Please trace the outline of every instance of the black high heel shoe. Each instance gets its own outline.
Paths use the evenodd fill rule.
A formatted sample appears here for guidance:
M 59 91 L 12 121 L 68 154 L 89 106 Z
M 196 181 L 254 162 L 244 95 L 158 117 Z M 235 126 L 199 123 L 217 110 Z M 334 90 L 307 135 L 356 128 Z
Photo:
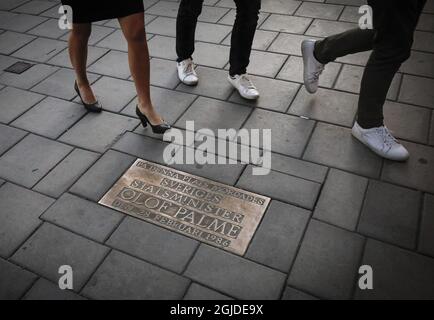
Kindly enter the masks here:
M 80 98 L 82 103 L 86 110 L 87 110 L 90 112 L 96 113 L 100 113 L 102 111 L 102 107 L 99 102 L 100 101 L 96 101 L 96 102 L 91 104 L 85 103 L 81 95 L 80 91 L 78 87 L 77 82 L 74 83 L 74 88 Z
M 136 113 L 140 120 L 141 120 L 143 127 L 147 128 L 148 122 L 151 127 L 154 134 L 164 134 L 167 130 L 171 129 L 171 126 L 165 122 L 164 122 L 161 124 L 157 125 L 153 125 L 143 113 L 142 113 L 137 104 L 136 109 Z

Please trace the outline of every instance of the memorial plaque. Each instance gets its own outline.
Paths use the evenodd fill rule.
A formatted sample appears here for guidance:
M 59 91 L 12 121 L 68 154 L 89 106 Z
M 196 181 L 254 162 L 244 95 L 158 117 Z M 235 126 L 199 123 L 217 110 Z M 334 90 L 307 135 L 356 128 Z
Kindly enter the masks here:
M 115 184 L 102 199 L 99 203 L 106 206 L 206 243 L 243 256 L 270 202 L 269 198 L 249 192 L 143 160 L 138 159 Z

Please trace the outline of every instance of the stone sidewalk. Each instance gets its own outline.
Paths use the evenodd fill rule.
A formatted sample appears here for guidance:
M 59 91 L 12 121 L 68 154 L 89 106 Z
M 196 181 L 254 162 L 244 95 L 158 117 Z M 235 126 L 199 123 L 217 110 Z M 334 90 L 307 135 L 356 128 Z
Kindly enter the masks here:
M 167 121 L 182 129 L 186 120 L 194 120 L 197 128 L 271 128 L 273 132 L 273 172 L 265 177 L 251 176 L 252 165 L 212 166 L 181 166 L 184 171 L 273 198 L 245 256 L 237 256 L 98 205 L 100 199 L 137 157 L 162 164 L 162 151 L 167 143 L 141 127 L 134 113 L 135 92 L 127 63 L 126 45 L 116 20 L 94 24 L 89 50 L 89 72 L 93 86 L 105 109 L 101 115 L 87 114 L 78 102 L 73 86 L 74 76 L 67 54 L 67 32 L 57 28 L 59 2 L 42 0 L 1 0 L 0 7 L 0 298 L 17 299 L 59 298 L 64 299 L 367 299 L 396 298 L 434 299 L 434 0 L 429 0 L 417 30 L 412 57 L 403 65 L 392 86 L 385 109 L 387 124 L 411 151 L 411 160 L 404 164 L 385 161 L 374 155 L 351 137 L 350 132 L 355 116 L 361 75 L 369 53 L 347 56 L 327 66 L 317 96 L 308 95 L 302 86 L 300 42 L 307 37 L 319 38 L 354 27 L 362 0 L 318 0 L 314 1 L 264 0 L 249 70 L 263 96 L 254 105 L 240 99 L 226 81 L 231 28 L 235 14 L 233 0 L 207 0 L 198 26 L 196 60 L 201 81 L 195 89 L 184 86 L 176 78 L 174 43 L 176 14 L 179 1 L 146 0 L 146 25 L 152 59 L 152 93 L 154 102 Z M 75 292 L 61 292 L 57 286 L 60 265 L 72 265 L 74 272 Z M 372 265 L 374 273 L 374 291 L 360 291 L 357 286 L 359 266 Z M 3 70 L 20 60 L 35 64 L 20 76 Z

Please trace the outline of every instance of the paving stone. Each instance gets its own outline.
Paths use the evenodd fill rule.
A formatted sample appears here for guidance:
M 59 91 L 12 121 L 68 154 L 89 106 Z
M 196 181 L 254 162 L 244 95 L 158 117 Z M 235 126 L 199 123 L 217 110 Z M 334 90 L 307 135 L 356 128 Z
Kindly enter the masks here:
M 60 38 L 68 32 L 68 30 L 63 29 L 59 28 L 59 19 L 47 19 L 49 20 L 45 21 L 29 31 L 26 33 L 33 35 L 41 37 L 56 39 Z
M 307 36 L 295 34 L 280 33 L 272 44 L 269 48 L 268 51 L 299 56 L 302 56 L 301 49 L 301 45 L 303 40 L 310 39 L 315 39 L 317 40 L 321 38 L 315 38 Z
M 37 277 L 31 273 L 5 260 L 0 259 L 0 300 L 17 300 L 21 298 L 30 287 Z
M 321 37 L 325 37 L 344 32 L 351 29 L 359 27 L 356 24 L 344 22 L 330 21 L 325 20 L 315 19 L 309 27 L 305 34 L 310 36 Z
M 296 98 L 290 108 L 289 113 L 311 119 L 319 120 L 328 122 L 348 127 L 352 127 L 354 122 L 358 106 L 358 97 L 357 95 L 320 88 L 315 95 L 309 94 L 304 86 L 299 92 Z
M 430 124 L 430 110 L 425 108 L 421 108 L 414 106 L 386 101 L 384 108 L 385 122 L 388 127 L 393 133 L 395 137 L 422 143 L 427 143 L 427 137 Z
M 98 159 L 98 154 L 84 150 L 79 149 L 75 149 L 43 179 L 34 187 L 34 190 L 50 196 L 54 198 L 58 198 L 71 187 L 73 183 L 79 179 L 82 174 Z
M 157 2 L 156 0 L 157 3 L 146 10 L 146 13 L 149 14 L 160 16 L 173 17 L 173 18 L 177 17 L 179 5 L 179 3 L 170 1 L 161 1 Z
M 333 169 L 331 169 L 323 189 L 315 210 L 314 215 L 315 218 L 354 232 L 356 229 L 364 198 L 368 183 L 366 178 L 361 177 L 341 171 Z
M 413 51 L 410 57 L 400 68 L 401 72 L 421 76 L 434 77 L 434 54 Z
M 356 295 L 356 299 L 401 300 L 432 300 L 434 297 L 434 260 L 396 247 L 373 240 L 368 240 L 362 264 L 373 267 L 374 277 L 374 290 L 363 290 L 357 289 Z
M 321 185 L 317 183 L 288 175 L 279 172 L 271 171 L 267 176 L 254 176 L 252 173 L 252 166 L 248 166 L 239 180 L 237 184 L 237 187 L 268 196 L 274 199 L 293 204 L 309 209 L 313 209 L 316 199 L 319 194 Z
M 352 54 L 342 57 L 339 58 L 335 61 L 343 63 L 358 65 L 361 66 L 365 66 L 370 57 L 372 52 L 370 51 L 364 51 L 366 52 L 355 53 L 357 54 Z
M 181 299 L 189 284 L 189 280 L 177 275 L 137 259 L 115 251 L 112 251 L 104 262 L 98 269 L 84 289 L 83 294 L 88 297 L 101 300 L 117 300 L 121 299 L 132 300 L 177 300 Z
M 108 248 L 45 222 L 12 257 L 13 261 L 35 272 L 56 283 L 58 282 L 59 276 L 58 270 L 60 266 L 65 265 L 71 266 L 74 273 L 74 291 L 78 292 L 89 278 L 93 272 L 104 258 L 108 252 Z
M 28 44 L 13 54 L 15 57 L 32 61 L 41 62 L 46 62 L 61 51 L 67 47 L 67 43 L 62 41 L 55 40 L 43 38 L 37 38 L 37 39 Z
M 184 300 L 197 300 L 195 301 L 202 300 L 233 300 L 227 296 L 215 291 L 195 283 L 192 283 L 187 292 L 184 298 Z
M 250 64 L 248 68 L 249 73 L 261 76 L 269 77 L 274 78 L 278 73 L 287 59 L 287 56 L 285 55 L 278 54 L 260 51 L 253 50 L 250 57 Z
M 26 0 L 5 0 L 1 2 L 0 6 L 0 10 L 11 10 L 20 6 L 26 2 L 28 1 Z
M 321 298 L 330 299 L 347 299 L 351 298 L 352 291 L 364 242 L 363 238 L 357 234 L 346 231 L 315 220 L 311 220 L 299 252 L 288 281 L 290 285 L 304 290 Z
M 151 67 L 150 66 L 151 72 L 151 85 L 162 87 L 170 89 L 177 87 L 180 82 L 177 75 L 176 65 L 175 62 L 159 59 L 153 58 L 150 63 Z
M 100 114 L 88 114 L 67 132 L 61 136 L 59 140 L 66 143 L 97 152 L 104 152 L 112 146 L 113 144 L 124 132 L 133 130 L 139 123 L 139 120 L 111 113 L 104 112 Z
M 423 253 L 430 255 L 434 257 L 434 235 L 432 232 L 434 225 L 434 195 L 425 194 L 424 201 L 424 206 L 422 216 L 421 229 L 420 233 L 418 250 Z
M 0 124 L 0 155 L 1 155 L 23 138 L 27 133 L 21 130 L 15 128 Z
M 295 14 L 299 16 L 322 19 L 331 20 L 337 20 L 345 7 L 338 5 L 324 4 L 307 2 L 303 2 L 301 6 L 298 9 Z
M 13 253 L 40 224 L 39 216 L 54 202 L 52 199 L 23 188 L 7 183 L 0 188 L 0 199 L 2 204 L 0 208 L 0 214 L 2 222 L 0 226 L 0 256 L 7 258 Z
M 5 73 L 0 74 L 0 83 L 6 85 L 23 89 L 29 89 L 37 84 L 58 70 L 58 68 L 53 66 L 49 66 L 44 64 L 36 64 L 21 74 L 8 73 L 4 72 Z
M 222 68 L 226 66 L 229 60 L 230 51 L 230 47 L 226 46 L 202 42 L 197 42 L 195 45 L 195 52 L 193 56 L 194 60 L 198 65 L 211 67 L 218 68 Z
M 394 163 L 387 161 L 385 162 L 382 174 L 382 180 L 394 183 L 424 191 L 434 193 L 434 184 L 431 182 L 434 181 L 434 148 L 416 144 L 403 142 L 410 153 L 410 159 L 404 163 Z
M 21 32 L 23 33 L 29 30 L 43 22 L 48 19 L 41 17 L 32 15 L 22 14 L 17 14 L 9 12 L 4 12 L 0 12 L 0 29 L 3 29 L 17 32 Z
M 124 80 L 107 77 L 102 77 L 92 85 L 92 87 L 100 102 L 103 108 L 103 109 L 115 112 L 121 111 L 136 95 L 136 91 L 135 86 L 133 82 Z
M 340 17 L 339 16 L 339 21 L 343 21 L 347 22 L 358 23 L 359 20 L 361 16 L 358 11 L 359 11 L 360 6 L 345 6 L 345 7 Z
M 408 75 L 404 75 L 399 97 L 399 101 L 405 103 L 414 104 L 431 108 L 433 108 L 434 104 L 434 93 L 432 89 L 431 89 L 434 85 L 434 79 L 425 78 Z
M 256 129 L 260 128 L 272 130 L 272 151 L 287 155 L 298 157 L 301 155 L 307 143 L 314 126 L 314 122 L 310 120 L 307 120 L 292 116 L 263 110 L 255 109 L 243 128 L 252 129 Z
M 433 19 L 432 15 L 426 14 L 422 14 L 420 17 L 419 22 L 417 28 L 417 30 L 428 31 L 434 32 L 434 17 Z
M 16 12 L 30 14 L 38 15 L 54 6 L 57 8 L 56 4 L 51 1 L 46 1 L 32 0 L 34 1 L 27 2 L 12 11 Z
M 114 50 L 127 52 L 128 50 L 128 44 L 122 31 L 123 30 L 117 30 L 112 33 L 100 41 L 96 44 L 99 47 L 101 47 Z
M 81 105 L 67 101 L 54 98 L 48 97 L 45 99 L 12 123 L 12 125 L 23 129 L 49 138 L 56 139 L 82 117 L 86 114 L 86 110 Z
M 130 254 L 174 272 L 179 273 L 183 272 L 195 251 L 198 245 L 197 241 L 167 230 L 146 222 L 141 222 L 136 219 L 127 217 L 116 230 L 107 242 L 108 245 L 116 249 Z
M 111 51 L 105 55 L 94 63 L 88 68 L 88 71 L 93 72 L 99 74 L 110 76 L 118 78 L 126 79 L 130 77 L 130 71 L 128 61 L 128 54 L 124 52 L 116 51 Z
M 31 188 L 67 155 L 73 149 L 63 144 L 34 135 L 28 135 L 0 158 L 0 176 L 12 182 Z
M 233 26 L 235 22 L 236 14 L 236 9 L 232 9 L 217 23 L 222 24 Z M 259 14 L 258 22 L 258 26 L 260 26 L 266 19 L 269 15 L 269 13 L 261 12 Z
M 218 249 L 215 249 L 205 245 L 201 245 L 198 250 L 185 273 L 186 276 L 200 283 L 229 295 L 238 299 L 256 300 L 259 299 L 277 299 L 284 284 L 285 278 L 284 274 L 241 258 Z
M 32 88 L 32 91 L 66 100 L 72 100 L 77 94 L 74 88 L 74 84 L 76 77 L 75 72 L 69 69 L 64 69 L 62 68 L 57 71 L 39 84 Z M 99 76 L 92 74 L 88 74 L 88 76 L 90 83 L 94 83 Z
M 304 83 L 303 76 L 303 62 L 301 57 L 291 56 L 280 71 L 276 78 L 280 79 L 302 83 Z M 339 72 L 341 68 L 341 65 L 337 63 L 328 63 L 325 69 L 319 80 L 319 85 L 322 87 L 332 88 L 334 84 Z
M 85 300 L 85 299 L 73 292 L 69 290 L 62 290 L 57 286 L 50 282 L 40 277 L 32 287 L 25 295 L 22 300 L 42 301 L 47 300 L 47 301 L 80 300 Z
M 430 129 L 429 143 L 430 145 L 434 145 L 434 112 L 432 115 L 431 126 L 430 124 L 431 131 Z
M 71 192 L 84 198 L 98 202 L 108 190 L 132 164 L 136 159 L 130 156 L 114 151 L 108 151 L 76 182 L 70 190 Z
M 193 94 L 206 96 L 208 97 L 225 100 L 235 91 L 227 79 L 229 73 L 226 71 L 203 67 L 198 67 L 196 71 L 197 71 L 200 81 L 198 85 L 194 87 L 187 86 L 181 83 L 177 88 L 177 90 Z M 177 70 L 173 69 L 175 75 Z M 177 79 L 176 75 L 173 76 Z
M 261 9 L 263 12 L 267 12 L 285 14 L 293 14 L 300 4 L 302 2 L 298 1 L 276 0 L 263 0 Z
M 295 257 L 299 244 L 310 217 L 310 212 L 278 201 L 272 201 L 270 206 L 265 215 L 251 243 L 247 252 L 246 257 L 277 270 L 287 273 L 289 270 Z
M 173 61 L 177 59 L 176 50 L 176 39 L 172 37 L 161 36 L 157 35 L 152 38 L 152 39 L 148 41 L 149 52 L 151 57 L 155 57 L 160 58 L 171 60 Z M 175 64 L 171 63 L 173 69 L 176 69 Z M 151 66 L 152 64 L 154 62 L 151 62 Z
M 313 20 L 310 18 L 306 18 L 293 16 L 281 15 L 277 14 L 273 14 L 268 17 L 268 19 L 261 25 L 260 29 L 272 31 L 291 33 L 298 34 L 304 34 Z
M 277 32 L 268 31 L 260 30 L 256 30 L 254 40 L 252 45 L 252 49 L 257 50 L 265 51 L 272 43 L 278 34 Z M 231 35 L 229 35 L 222 43 L 222 44 L 230 46 L 231 44 Z
M 229 9 L 225 8 L 214 7 L 208 6 L 206 4 L 205 2 L 205 6 L 203 6 L 201 15 L 199 16 L 198 20 L 203 22 L 216 23 L 227 13 L 228 13 Z
M 195 131 L 204 128 L 208 128 L 215 131 L 226 128 L 229 129 L 233 128 L 236 129 L 240 129 L 242 125 L 250 114 L 252 108 L 244 106 L 207 98 L 199 97 L 188 109 L 176 123 L 176 126 L 185 129 L 186 127 L 186 121 L 194 121 Z
M 169 124 L 173 124 L 185 111 L 193 102 L 197 97 L 194 95 L 189 94 L 165 89 L 157 87 L 151 86 L 151 99 L 155 108 L 164 118 Z M 121 113 L 130 116 L 137 117 L 136 113 L 137 99 L 134 99 L 123 109 Z
M 277 171 L 301 178 L 319 183 L 323 183 L 326 177 L 328 169 L 327 167 L 321 166 L 316 164 L 285 156 L 274 153 L 272 153 L 271 158 L 271 166 L 272 170 Z
M 8 55 L 12 53 L 20 48 L 24 46 L 34 39 L 35 39 L 35 37 L 28 35 L 25 34 L 8 31 L 6 31 L 0 35 L 0 53 L 3 54 Z
M 434 34 L 431 32 L 416 31 L 414 34 L 414 37 L 413 50 L 417 50 L 429 52 L 434 52 L 434 44 L 433 46 L 434 40 Z
M 419 192 L 376 181 L 371 181 L 369 185 L 358 228 L 360 233 L 410 249 L 415 249 L 418 228 L 419 214 L 421 195 Z
M 47 63 L 52 64 L 58 66 L 69 68 L 72 68 L 69 55 L 69 51 L 70 50 L 66 49 L 61 52 L 49 60 Z M 108 49 L 100 48 L 92 46 L 88 46 L 87 66 L 89 66 L 99 59 L 109 51 Z
M 59 200 L 47 210 L 41 218 L 52 223 L 99 242 L 104 242 L 119 224 L 123 216 L 123 215 L 115 211 L 70 194 L 63 194 Z
M 372 177 L 379 177 L 381 168 L 382 160 L 368 149 L 362 144 L 352 137 L 350 129 L 321 123 L 319 123 L 316 128 L 304 155 L 303 159 L 317 163 L 348 171 L 365 176 Z
M 116 29 L 103 26 L 97 25 L 98 22 L 94 22 L 92 26 L 92 32 L 90 37 L 88 43 L 91 46 L 95 45 L 100 41 L 115 31 L 115 30 Z M 66 41 L 69 39 L 69 33 L 68 33 L 59 39 Z
M 287 287 L 284 292 L 283 295 L 282 300 L 286 300 L 303 301 L 317 300 L 318 299 L 308 294 L 293 288 L 289 287 Z
M 6 55 L 0 54 L 0 74 L 4 73 L 4 70 L 16 63 L 20 61 L 17 59 Z

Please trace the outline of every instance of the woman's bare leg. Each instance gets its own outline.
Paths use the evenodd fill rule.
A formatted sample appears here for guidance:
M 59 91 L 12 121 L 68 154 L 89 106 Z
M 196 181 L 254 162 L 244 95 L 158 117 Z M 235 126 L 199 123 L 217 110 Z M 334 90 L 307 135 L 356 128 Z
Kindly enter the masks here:
M 88 43 L 92 28 L 90 23 L 85 23 L 81 24 L 73 24 L 73 29 L 70 34 L 69 41 L 69 53 L 72 65 L 75 71 L 76 75 L 76 81 L 83 99 L 87 103 L 94 103 L 96 99 L 90 86 L 87 76 L 87 70 L 86 72 L 87 65 Z
M 144 26 L 144 13 L 138 13 L 126 17 L 120 18 L 119 21 L 124 35 L 128 43 L 128 56 L 131 73 L 134 80 L 137 92 L 139 109 L 143 114 L 147 116 L 150 122 L 154 125 L 158 125 L 164 122 L 161 117 L 156 111 L 152 104 L 150 93 L 150 71 L 149 54 Z

